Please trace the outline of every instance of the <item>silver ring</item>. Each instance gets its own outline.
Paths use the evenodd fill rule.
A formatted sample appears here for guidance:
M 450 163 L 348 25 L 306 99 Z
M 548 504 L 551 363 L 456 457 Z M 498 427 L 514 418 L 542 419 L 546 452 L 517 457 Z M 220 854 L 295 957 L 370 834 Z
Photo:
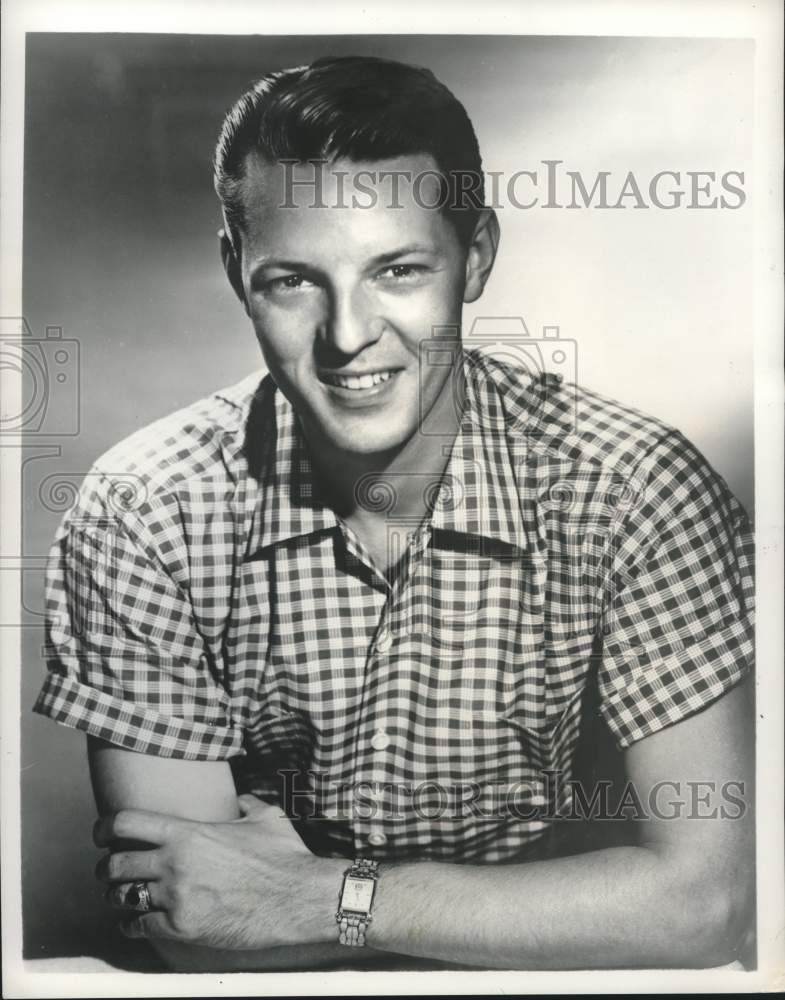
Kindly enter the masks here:
M 148 912 L 152 907 L 151 898 L 148 883 L 144 881 L 133 882 L 125 896 L 124 905 L 138 912 Z

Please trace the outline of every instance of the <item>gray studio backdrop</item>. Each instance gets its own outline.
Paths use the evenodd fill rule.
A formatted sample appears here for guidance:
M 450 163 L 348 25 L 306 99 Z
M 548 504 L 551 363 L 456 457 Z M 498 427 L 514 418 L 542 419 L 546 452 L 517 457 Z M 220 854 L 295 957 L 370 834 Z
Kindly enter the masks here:
M 576 344 L 578 381 L 675 424 L 702 449 L 751 513 L 753 484 L 752 411 L 751 149 L 752 43 L 717 40 L 502 37 L 272 37 L 41 34 L 28 36 L 25 151 L 24 310 L 32 336 L 43 345 L 37 356 L 52 368 L 52 401 L 37 434 L 30 434 L 24 467 L 24 650 L 22 680 L 24 924 L 27 957 L 105 952 L 114 937 L 92 874 L 97 855 L 90 841 L 94 810 L 86 767 L 84 737 L 29 713 L 43 677 L 42 561 L 70 492 L 51 488 L 59 480 L 75 485 L 98 455 L 129 432 L 261 366 L 251 328 L 224 279 L 215 235 L 221 220 L 211 183 L 210 155 L 224 112 L 247 84 L 264 72 L 331 54 L 380 54 L 429 67 L 461 98 L 475 124 L 487 170 L 537 172 L 542 185 L 548 159 L 591 181 L 606 170 L 613 203 L 629 170 L 644 189 L 658 171 L 745 172 L 744 203 L 735 208 L 690 209 L 689 179 L 681 175 L 684 201 L 672 210 L 625 200 L 621 209 L 501 207 L 502 241 L 496 272 L 470 316 L 523 316 L 533 337 L 551 325 Z M 53 373 L 58 330 L 68 379 L 56 386 Z M 516 198 L 527 202 L 535 192 L 523 176 Z

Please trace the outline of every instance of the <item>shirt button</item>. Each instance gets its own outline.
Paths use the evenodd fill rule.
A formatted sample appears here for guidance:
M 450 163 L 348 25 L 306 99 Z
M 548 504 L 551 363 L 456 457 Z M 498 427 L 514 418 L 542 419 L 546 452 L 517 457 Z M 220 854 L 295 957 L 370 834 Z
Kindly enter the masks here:
M 380 751 L 386 749 L 390 744 L 390 738 L 387 732 L 383 729 L 378 729 L 371 739 L 371 745 L 374 750 Z
M 393 641 L 392 635 L 390 631 L 387 627 L 383 627 L 377 638 L 376 645 L 376 650 L 381 653 L 386 653 L 392 647 Z
M 374 832 L 369 835 L 368 839 L 368 843 L 373 846 L 382 846 L 387 843 L 387 836 L 380 832 Z

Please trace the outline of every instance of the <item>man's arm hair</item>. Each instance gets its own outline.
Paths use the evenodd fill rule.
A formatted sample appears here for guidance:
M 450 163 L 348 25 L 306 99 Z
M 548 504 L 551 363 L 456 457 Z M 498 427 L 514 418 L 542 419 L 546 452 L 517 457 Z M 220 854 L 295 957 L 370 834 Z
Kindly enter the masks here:
M 467 965 L 524 969 L 717 966 L 738 958 L 751 932 L 754 877 L 754 830 L 752 818 L 753 734 L 750 685 L 739 685 L 703 710 L 636 743 L 625 753 L 628 777 L 644 804 L 659 783 L 672 783 L 670 801 L 684 804 L 681 816 L 645 819 L 637 846 L 602 849 L 570 857 L 508 865 L 459 865 L 423 861 L 383 866 L 366 948 L 353 951 L 351 963 L 365 960 L 377 950 Z M 91 756 L 100 809 L 130 808 L 172 810 L 172 799 L 181 816 L 211 822 L 234 817 L 231 776 L 227 766 L 164 761 L 96 745 Z M 319 945 L 270 949 L 264 952 L 223 952 L 195 946 L 158 942 L 158 950 L 174 968 L 185 970 L 296 969 L 348 960 L 340 946 Z M 733 797 L 722 795 L 727 785 L 733 788 Z M 167 800 L 173 781 L 178 788 Z
M 672 782 L 661 795 L 660 813 L 668 814 L 667 802 L 683 801 L 682 818 L 641 820 L 639 842 L 634 846 L 609 848 L 557 859 L 502 866 L 462 866 L 424 862 L 400 865 L 382 873 L 367 941 L 377 948 L 451 961 L 502 968 L 545 969 L 637 967 L 706 967 L 723 965 L 742 958 L 752 935 L 754 900 L 754 830 L 752 808 L 754 765 L 751 685 L 743 683 L 703 710 L 638 742 L 625 752 L 627 775 L 644 805 L 659 782 Z M 732 790 L 735 802 L 721 794 L 725 786 Z
M 88 753 L 92 783 L 99 816 L 107 816 L 125 809 L 140 809 L 203 822 L 223 822 L 240 818 L 236 790 L 229 765 L 226 761 L 203 762 L 160 757 L 132 752 L 88 736 Z M 167 939 L 152 939 L 151 943 L 165 964 L 174 971 L 252 971 L 323 967 L 347 962 L 347 949 L 337 944 L 271 948 L 263 951 L 219 950 Z M 353 955 L 353 960 L 370 961 L 379 953 L 367 947 L 361 956 Z M 124 850 L 138 850 L 151 846 L 130 842 L 116 845 Z M 340 886 L 336 884 L 336 902 Z

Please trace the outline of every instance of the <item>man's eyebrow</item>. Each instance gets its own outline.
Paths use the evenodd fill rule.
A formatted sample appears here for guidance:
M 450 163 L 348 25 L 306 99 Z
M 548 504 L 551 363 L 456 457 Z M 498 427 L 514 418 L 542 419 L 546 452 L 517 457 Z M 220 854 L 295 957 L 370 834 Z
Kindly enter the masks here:
M 425 253 L 436 254 L 437 252 L 435 248 L 429 245 L 420 243 L 411 243 L 377 256 L 373 258 L 371 263 L 376 265 L 386 263 L 411 253 Z
M 303 261 L 273 257 L 263 257 L 255 261 L 251 269 L 251 276 L 253 276 L 259 271 L 266 268 L 273 268 L 294 271 L 306 271 L 313 270 L 313 266 Z

